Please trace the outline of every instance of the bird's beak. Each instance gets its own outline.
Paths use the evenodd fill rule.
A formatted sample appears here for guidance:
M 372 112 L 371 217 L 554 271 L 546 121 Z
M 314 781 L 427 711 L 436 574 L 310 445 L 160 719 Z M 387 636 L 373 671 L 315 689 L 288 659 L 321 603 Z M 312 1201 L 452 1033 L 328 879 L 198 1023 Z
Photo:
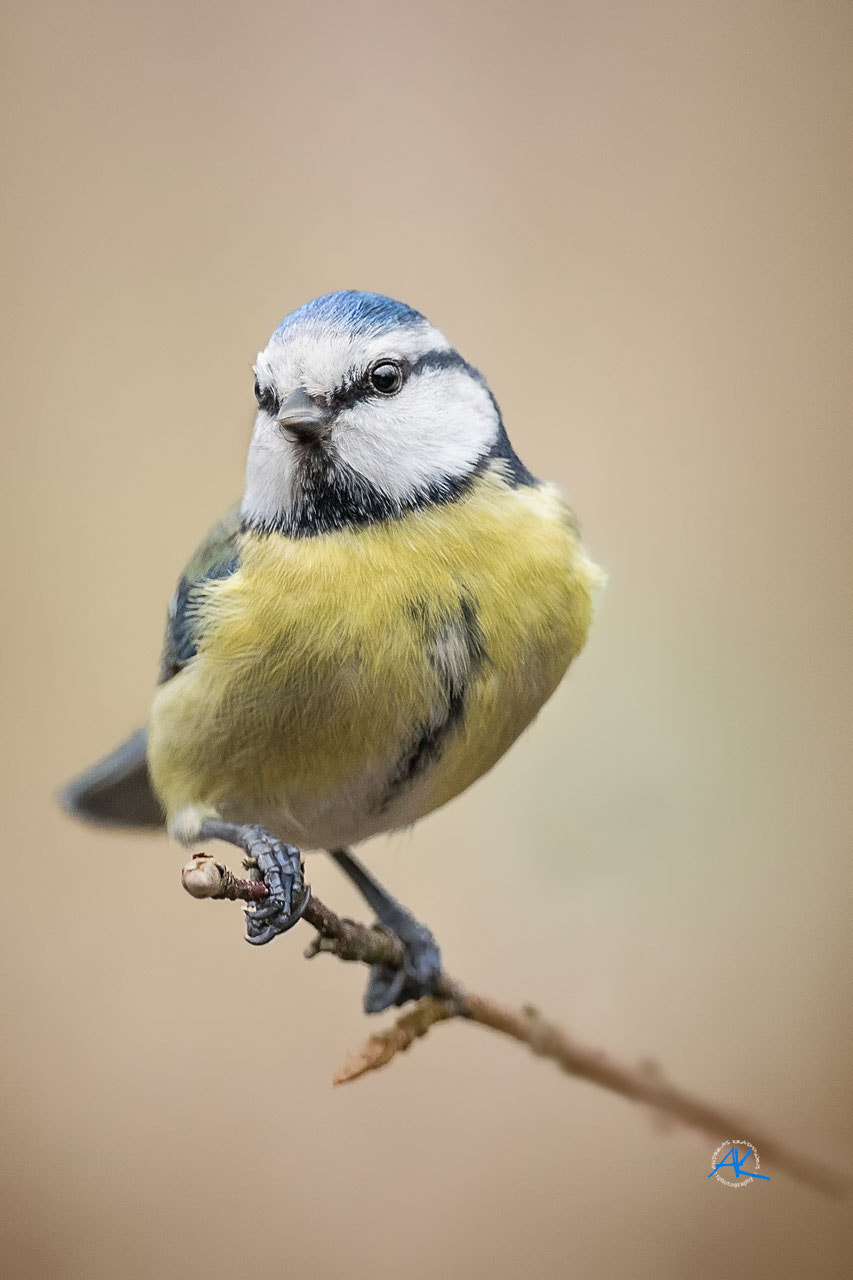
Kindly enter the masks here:
M 316 442 L 327 433 L 331 418 L 329 411 L 310 396 L 301 386 L 293 391 L 281 404 L 277 417 L 278 424 L 287 435 L 299 443 L 309 443 Z

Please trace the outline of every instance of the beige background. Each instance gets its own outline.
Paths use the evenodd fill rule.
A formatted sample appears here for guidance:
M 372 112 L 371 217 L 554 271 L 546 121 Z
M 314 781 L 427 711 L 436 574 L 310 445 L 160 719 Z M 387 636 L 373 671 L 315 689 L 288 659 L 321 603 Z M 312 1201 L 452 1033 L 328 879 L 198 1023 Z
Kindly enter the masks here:
M 330 1076 L 365 1035 L 360 974 L 321 959 L 307 967 L 296 935 L 258 953 L 243 945 L 239 909 L 192 903 L 177 884 L 181 853 L 162 839 L 92 833 L 65 820 L 50 799 L 57 783 L 142 721 L 155 669 L 164 606 L 185 555 L 238 490 L 252 413 L 251 361 L 284 312 L 338 286 L 383 290 L 422 308 L 489 377 L 521 455 L 568 492 L 611 582 L 589 648 L 534 729 L 486 781 L 410 835 L 374 843 L 372 865 L 438 930 L 451 969 L 489 993 L 540 1003 L 585 1039 L 636 1060 L 653 1055 L 678 1080 L 761 1119 L 790 1141 L 851 1167 L 850 574 L 850 5 L 830 2 L 420 4 L 11 3 L 6 5 L 5 266 L 4 845 L 2 1043 L 4 1276 L 69 1280 L 303 1275 L 325 1280 L 447 1275 L 476 1279 L 849 1276 L 850 1213 L 779 1176 L 734 1195 L 706 1179 L 713 1143 L 685 1132 L 658 1135 L 648 1116 L 468 1026 L 441 1029 L 385 1074 L 333 1092 Z M 333 867 L 311 863 L 316 891 L 343 910 L 357 907 Z

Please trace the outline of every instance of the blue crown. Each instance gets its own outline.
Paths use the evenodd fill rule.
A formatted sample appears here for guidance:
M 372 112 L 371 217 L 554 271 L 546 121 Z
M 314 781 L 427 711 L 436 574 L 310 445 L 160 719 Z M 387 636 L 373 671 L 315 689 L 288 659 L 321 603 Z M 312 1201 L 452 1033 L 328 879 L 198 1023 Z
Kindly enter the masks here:
M 285 337 L 295 329 L 302 327 L 329 326 L 359 336 L 401 327 L 409 327 L 425 322 L 425 317 L 411 307 L 382 295 L 354 290 L 345 290 L 327 294 L 314 299 L 289 314 L 276 329 L 274 337 Z

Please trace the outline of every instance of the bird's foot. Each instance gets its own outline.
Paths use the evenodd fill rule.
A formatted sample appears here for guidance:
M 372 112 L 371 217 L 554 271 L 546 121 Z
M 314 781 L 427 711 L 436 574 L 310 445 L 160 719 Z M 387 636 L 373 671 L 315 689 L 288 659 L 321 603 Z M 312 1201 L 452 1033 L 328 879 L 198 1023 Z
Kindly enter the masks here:
M 253 945 L 263 945 L 293 927 L 301 917 L 310 898 L 310 887 L 305 886 L 300 852 L 297 848 L 274 837 L 261 826 L 251 827 L 252 843 L 249 859 L 263 880 L 268 892 L 267 898 L 246 908 L 246 940 Z
M 263 945 L 293 927 L 301 917 L 310 899 L 310 886 L 305 885 L 301 856 L 297 848 L 280 840 L 260 825 L 244 825 L 208 820 L 203 823 L 199 838 L 219 839 L 240 847 L 246 855 L 246 865 L 255 868 L 267 889 L 267 897 L 246 909 L 246 939 L 253 945 Z
M 395 903 L 395 911 L 386 913 L 394 919 L 380 918 L 380 923 L 399 938 L 404 948 L 404 968 L 396 969 L 381 965 L 372 966 L 364 999 L 365 1013 L 379 1013 L 392 1006 L 401 1006 L 409 1001 L 433 994 L 442 969 L 441 952 L 431 931 L 419 922 L 407 911 Z
M 442 969 L 441 953 L 432 933 L 390 894 L 348 849 L 330 850 L 330 856 L 355 886 L 375 913 L 379 924 L 399 939 L 404 949 L 404 968 L 396 969 L 381 965 L 372 966 L 364 1001 L 365 1013 L 378 1013 L 394 1005 L 400 1006 L 409 1001 L 433 994 Z

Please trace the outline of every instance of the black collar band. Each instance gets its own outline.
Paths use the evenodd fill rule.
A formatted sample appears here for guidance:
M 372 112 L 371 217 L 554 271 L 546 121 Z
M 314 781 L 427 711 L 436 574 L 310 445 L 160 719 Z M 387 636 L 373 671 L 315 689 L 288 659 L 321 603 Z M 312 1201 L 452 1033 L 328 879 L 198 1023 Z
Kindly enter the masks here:
M 510 487 L 535 485 L 537 482 L 515 453 L 501 422 L 494 446 L 462 477 L 448 477 L 415 491 L 402 502 L 396 501 L 376 488 L 352 468 L 320 451 L 312 452 L 302 464 L 300 494 L 295 505 L 270 520 L 243 516 L 242 529 L 263 535 L 278 534 L 295 538 L 309 537 L 353 527 L 361 527 L 399 518 L 412 511 L 459 500 L 467 494 L 476 478 L 494 463 L 500 464 L 500 475 Z

